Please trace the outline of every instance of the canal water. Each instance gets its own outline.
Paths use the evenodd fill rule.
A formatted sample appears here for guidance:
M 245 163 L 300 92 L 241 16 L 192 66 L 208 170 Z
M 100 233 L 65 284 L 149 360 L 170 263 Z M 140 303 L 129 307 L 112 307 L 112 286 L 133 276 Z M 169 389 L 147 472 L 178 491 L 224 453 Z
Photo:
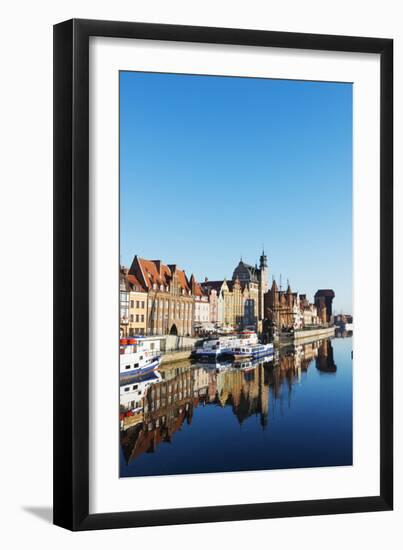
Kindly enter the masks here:
M 270 361 L 255 364 L 245 363 L 236 367 L 230 364 L 204 364 L 187 361 L 164 366 L 148 377 L 124 383 L 128 389 L 122 387 L 127 402 L 133 407 L 130 417 L 121 418 L 120 447 L 120 477 L 234 471 L 352 465 L 352 337 L 327 339 L 283 350 Z M 130 392 L 136 387 L 136 400 L 130 401 Z

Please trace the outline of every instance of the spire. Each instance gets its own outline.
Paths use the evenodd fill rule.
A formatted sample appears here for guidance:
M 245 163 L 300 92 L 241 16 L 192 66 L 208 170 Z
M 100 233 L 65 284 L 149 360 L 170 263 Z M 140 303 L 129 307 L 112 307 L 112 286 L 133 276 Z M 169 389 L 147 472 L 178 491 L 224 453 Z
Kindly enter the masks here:
M 268 267 L 267 260 L 267 256 L 265 255 L 264 246 L 263 244 L 262 247 L 262 253 L 260 257 L 259 267 L 262 269 L 262 268 L 266 268 Z

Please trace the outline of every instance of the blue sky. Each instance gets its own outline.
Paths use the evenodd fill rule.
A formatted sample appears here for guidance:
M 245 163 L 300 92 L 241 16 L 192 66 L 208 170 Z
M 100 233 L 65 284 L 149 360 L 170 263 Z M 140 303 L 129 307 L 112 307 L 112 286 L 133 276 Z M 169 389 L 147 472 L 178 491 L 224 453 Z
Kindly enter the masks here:
M 318 288 L 334 288 L 336 295 L 334 306 L 337 311 L 350 312 L 352 307 L 352 85 L 347 83 L 330 83 L 244 78 L 120 72 L 121 263 L 130 266 L 134 254 L 176 264 L 200 280 L 230 278 L 242 254 L 244 261 L 253 264 L 258 260 L 263 243 L 269 260 L 270 284 L 274 273 L 278 282 L 281 273 L 284 286 L 289 278 L 293 290 L 312 296 Z

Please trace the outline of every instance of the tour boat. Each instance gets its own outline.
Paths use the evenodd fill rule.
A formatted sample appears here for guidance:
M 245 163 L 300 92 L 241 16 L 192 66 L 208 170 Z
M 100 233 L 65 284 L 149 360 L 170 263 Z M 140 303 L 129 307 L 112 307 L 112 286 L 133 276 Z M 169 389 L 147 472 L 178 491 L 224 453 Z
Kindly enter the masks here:
M 204 340 L 202 346 L 195 349 L 193 355 L 197 359 L 216 359 L 221 356 L 231 354 L 232 349 L 243 344 L 248 345 L 252 345 L 258 342 L 256 332 L 245 331 L 237 335 L 226 336 L 222 337 Z
M 142 337 L 122 338 L 120 340 L 120 377 L 124 378 L 141 375 L 151 372 L 158 368 L 161 362 L 161 358 L 159 354 L 159 339 Z
M 216 359 L 227 351 L 229 351 L 236 341 L 238 337 L 234 336 L 228 336 L 224 337 L 216 338 L 204 340 L 202 346 L 195 349 L 192 355 L 197 359 Z
M 269 343 L 270 344 L 260 344 L 246 345 L 242 345 L 232 348 L 231 352 L 227 353 L 235 360 L 243 360 L 247 358 L 257 359 L 266 357 L 274 352 L 273 344 Z

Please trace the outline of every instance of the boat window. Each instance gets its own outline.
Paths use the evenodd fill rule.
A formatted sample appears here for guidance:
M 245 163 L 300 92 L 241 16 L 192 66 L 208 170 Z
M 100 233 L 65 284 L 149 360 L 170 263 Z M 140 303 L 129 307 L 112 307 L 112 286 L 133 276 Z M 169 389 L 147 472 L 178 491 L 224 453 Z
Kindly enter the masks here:
M 133 386 L 133 390 L 135 390 L 139 387 L 138 386 L 137 384 Z
M 144 359 L 143 358 L 143 356 L 140 356 L 140 360 Z
M 130 365 L 126 365 L 125 369 L 127 370 L 131 368 L 131 366 Z
M 134 366 L 134 368 L 138 368 L 139 366 L 139 365 L 137 362 Z
M 129 387 L 125 387 L 124 391 L 127 392 L 131 389 Z

